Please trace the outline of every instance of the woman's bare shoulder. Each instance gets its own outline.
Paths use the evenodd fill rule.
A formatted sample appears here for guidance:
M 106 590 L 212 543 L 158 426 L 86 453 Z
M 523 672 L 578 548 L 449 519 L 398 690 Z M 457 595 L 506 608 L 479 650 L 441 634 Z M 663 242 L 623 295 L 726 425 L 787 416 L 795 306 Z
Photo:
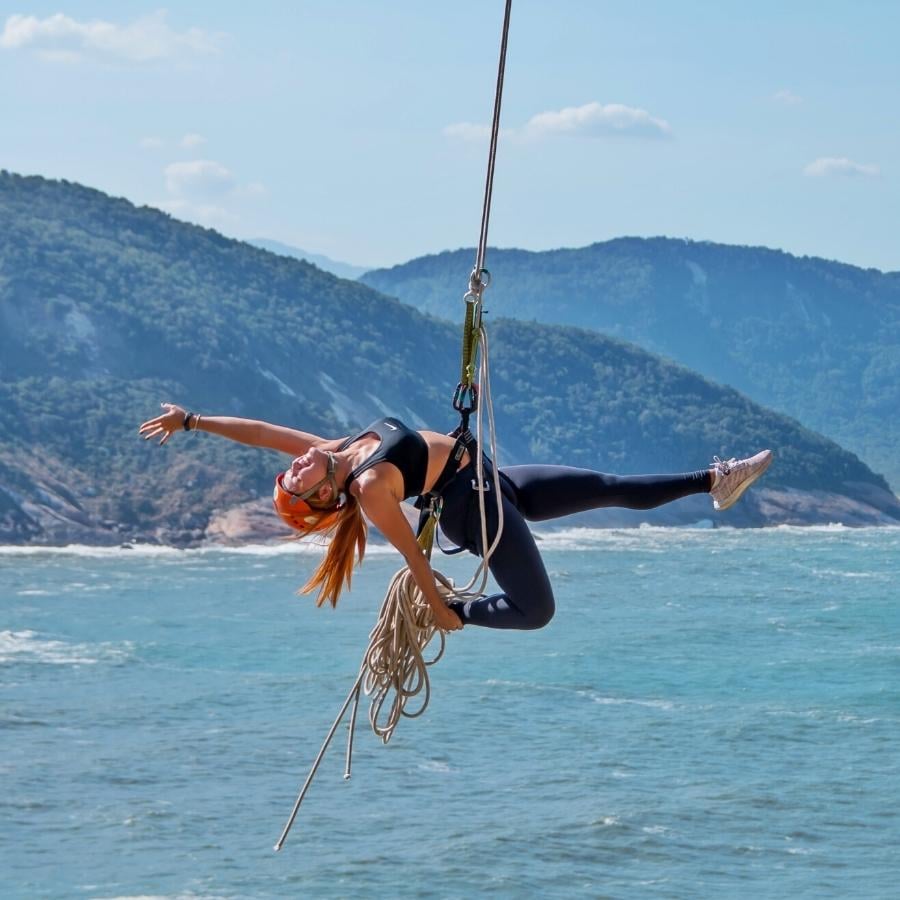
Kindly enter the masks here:
M 453 446 L 456 439 L 449 435 L 444 433 L 426 430 L 419 430 L 418 433 L 422 436 L 429 448 L 449 448 Z

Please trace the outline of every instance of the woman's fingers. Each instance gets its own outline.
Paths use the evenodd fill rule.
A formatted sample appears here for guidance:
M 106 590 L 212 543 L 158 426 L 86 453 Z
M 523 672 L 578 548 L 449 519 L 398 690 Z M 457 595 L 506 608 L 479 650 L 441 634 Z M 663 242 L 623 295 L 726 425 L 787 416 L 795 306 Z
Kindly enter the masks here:
M 161 425 L 157 425 L 157 426 L 142 432 L 141 433 L 144 440 L 148 440 L 162 435 L 161 445 L 167 441 L 173 432 L 173 430 L 167 429 Z
M 173 412 L 178 412 L 179 408 L 174 404 L 163 401 L 160 405 L 166 412 L 141 424 L 139 428 L 139 434 L 146 440 L 162 435 L 159 444 L 164 444 L 179 427 L 168 427 L 166 423 L 168 419 L 171 426 Z M 174 416 L 178 421 L 175 425 L 180 426 L 180 416 Z
M 174 404 L 167 402 L 163 402 L 159 405 L 167 412 L 148 420 L 141 424 L 138 432 L 143 433 L 148 430 L 162 425 L 165 420 L 169 417 L 176 408 Z

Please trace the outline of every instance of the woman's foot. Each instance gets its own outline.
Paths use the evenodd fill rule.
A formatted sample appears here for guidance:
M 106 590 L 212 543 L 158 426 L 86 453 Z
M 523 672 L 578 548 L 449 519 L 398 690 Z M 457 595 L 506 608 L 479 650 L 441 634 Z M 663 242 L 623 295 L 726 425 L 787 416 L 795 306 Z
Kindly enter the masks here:
M 712 476 L 712 487 L 710 491 L 715 509 L 721 511 L 730 507 L 738 500 L 747 488 L 765 472 L 774 457 L 770 450 L 764 450 L 749 458 L 740 460 L 733 458 L 724 462 L 716 456 L 710 469 Z

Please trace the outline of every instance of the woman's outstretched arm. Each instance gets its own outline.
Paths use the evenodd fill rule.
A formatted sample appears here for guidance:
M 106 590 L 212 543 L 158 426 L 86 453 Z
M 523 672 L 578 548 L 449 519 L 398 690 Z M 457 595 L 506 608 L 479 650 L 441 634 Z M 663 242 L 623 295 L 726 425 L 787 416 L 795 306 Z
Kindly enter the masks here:
M 138 431 L 145 439 L 160 438 L 159 444 L 164 444 L 175 432 L 184 430 L 186 421 L 189 430 L 205 431 L 247 445 L 280 451 L 296 457 L 306 453 L 310 447 L 322 447 L 328 449 L 337 442 L 308 433 L 258 420 L 221 416 L 211 416 L 189 413 L 183 407 L 169 403 L 162 403 L 164 413 L 143 423 Z

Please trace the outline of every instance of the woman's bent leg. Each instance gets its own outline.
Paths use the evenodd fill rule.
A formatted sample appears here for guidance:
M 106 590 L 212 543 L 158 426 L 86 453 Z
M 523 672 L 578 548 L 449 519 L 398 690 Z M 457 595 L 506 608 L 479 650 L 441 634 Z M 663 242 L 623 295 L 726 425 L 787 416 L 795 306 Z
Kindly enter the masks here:
M 711 476 L 708 469 L 682 474 L 623 476 L 610 475 L 585 469 L 548 465 L 521 465 L 502 468 L 501 472 L 513 489 L 515 504 L 526 518 L 535 522 L 604 507 L 620 507 L 634 509 L 650 509 L 692 494 L 708 493 L 711 487 Z
M 503 529 L 500 541 L 489 561 L 490 571 L 501 590 L 497 593 L 466 602 L 453 602 L 449 604 L 465 623 L 493 628 L 528 630 L 541 628 L 549 622 L 556 610 L 551 584 L 534 539 L 524 519 L 504 491 L 503 502 Z M 441 520 L 441 529 L 449 539 L 479 556 L 483 556 L 481 525 L 477 496 L 467 484 L 465 490 L 456 496 L 445 496 L 445 505 Z M 495 495 L 491 492 L 485 496 L 489 548 L 497 532 L 497 512 Z

